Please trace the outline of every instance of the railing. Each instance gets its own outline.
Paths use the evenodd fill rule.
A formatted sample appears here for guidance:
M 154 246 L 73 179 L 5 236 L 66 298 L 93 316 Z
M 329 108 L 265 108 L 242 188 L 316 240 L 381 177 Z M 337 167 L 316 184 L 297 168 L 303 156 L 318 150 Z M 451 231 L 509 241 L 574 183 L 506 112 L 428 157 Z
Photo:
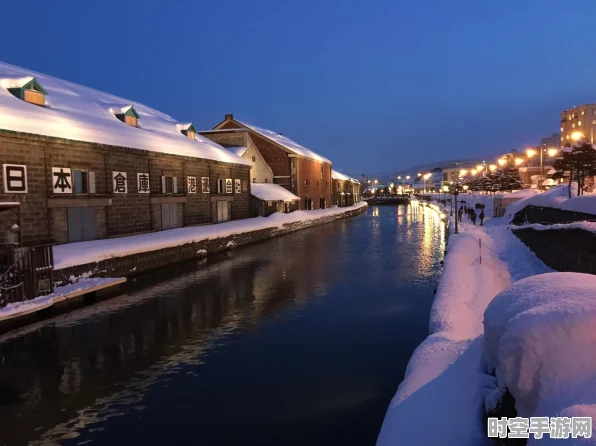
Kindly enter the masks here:
M 53 252 L 52 245 L 42 245 L 30 247 L 18 247 L 14 245 L 0 245 L 0 308 L 9 303 L 26 300 L 52 293 L 54 288 L 53 277 Z

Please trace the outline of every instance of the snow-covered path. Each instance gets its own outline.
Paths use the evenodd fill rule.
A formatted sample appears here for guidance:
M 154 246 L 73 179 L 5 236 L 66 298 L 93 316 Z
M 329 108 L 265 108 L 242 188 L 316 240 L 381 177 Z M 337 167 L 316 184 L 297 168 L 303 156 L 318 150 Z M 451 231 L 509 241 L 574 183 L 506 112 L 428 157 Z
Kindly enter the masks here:
M 484 398 L 488 390 L 495 387 L 495 379 L 486 373 L 483 351 L 483 314 L 490 301 L 501 291 L 515 281 L 533 275 L 551 271 L 497 219 L 482 227 L 473 225 L 465 216 L 459 234 L 450 236 L 443 274 L 438 286 L 430 318 L 430 335 L 415 351 L 407 367 L 406 375 L 390 405 L 377 442 L 379 446 L 405 444 L 475 446 L 493 443 L 486 437 L 484 421 Z M 482 240 L 482 264 L 480 258 L 479 239 Z

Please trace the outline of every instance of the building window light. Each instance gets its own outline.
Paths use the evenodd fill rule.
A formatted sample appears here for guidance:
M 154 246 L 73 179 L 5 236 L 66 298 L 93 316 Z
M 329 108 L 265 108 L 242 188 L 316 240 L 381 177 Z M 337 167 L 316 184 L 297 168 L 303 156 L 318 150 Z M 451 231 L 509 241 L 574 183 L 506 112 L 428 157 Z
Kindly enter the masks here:
M 180 124 L 179 123 L 178 128 L 181 132 L 183 134 L 189 138 L 189 139 L 194 140 L 196 136 L 196 130 L 191 122 L 187 124 Z
M 577 127 L 581 126 L 581 121 L 578 121 L 577 125 L 579 126 Z

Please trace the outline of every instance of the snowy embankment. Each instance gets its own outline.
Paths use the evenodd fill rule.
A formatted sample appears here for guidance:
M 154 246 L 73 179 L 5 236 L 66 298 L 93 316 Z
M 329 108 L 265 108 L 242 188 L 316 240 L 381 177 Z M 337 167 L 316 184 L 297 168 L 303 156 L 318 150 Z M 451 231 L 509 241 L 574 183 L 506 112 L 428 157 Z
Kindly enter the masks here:
M 67 300 L 94 291 L 107 288 L 124 282 L 127 279 L 121 278 L 82 278 L 73 283 L 58 287 L 55 290 L 52 294 L 18 302 L 10 303 L 0 309 L 0 321 L 11 319 L 33 313 L 49 307 L 60 301 Z
M 390 405 L 378 439 L 378 446 L 401 444 L 472 446 L 491 444 L 485 432 L 484 409 L 485 394 L 496 387 L 496 379 L 487 373 L 483 347 L 483 313 L 493 298 L 513 282 L 532 275 L 551 271 L 504 226 L 481 227 L 472 225 L 465 217 L 458 234 L 450 236 L 443 274 L 438 286 L 430 318 L 430 334 L 416 350 L 409 362 L 404 379 Z
M 596 349 L 596 302 L 594 298 L 596 289 L 596 276 L 577 273 L 551 273 L 521 280 L 498 295 L 487 308 L 485 315 L 485 331 L 486 357 L 490 366 L 496 370 L 498 387 L 487 399 L 487 409 L 491 410 L 506 388 L 514 396 L 518 417 L 596 417 L 596 359 L 593 353 Z M 529 444 L 556 441 L 547 435 L 540 442 L 531 437 Z M 591 439 L 576 439 L 575 442 L 596 444 L 596 437 Z
M 342 208 L 334 207 L 320 210 L 304 211 L 297 211 L 289 213 L 275 213 L 267 217 L 260 217 L 234 221 L 213 225 L 180 228 L 119 238 L 98 240 L 54 246 L 54 260 L 56 269 L 62 269 L 78 265 L 97 262 L 108 259 L 179 246 L 184 244 L 219 238 L 225 238 L 233 235 L 274 228 L 283 229 L 284 225 L 299 223 L 311 223 L 317 220 L 332 217 L 367 206 L 367 202 L 360 202 L 351 206 Z

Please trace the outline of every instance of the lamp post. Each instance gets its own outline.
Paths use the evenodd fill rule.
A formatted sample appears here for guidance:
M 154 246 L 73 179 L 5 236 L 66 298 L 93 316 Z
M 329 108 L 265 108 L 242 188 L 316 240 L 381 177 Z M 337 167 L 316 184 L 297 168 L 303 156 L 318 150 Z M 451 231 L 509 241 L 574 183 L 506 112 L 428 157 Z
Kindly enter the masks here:
M 430 179 L 431 173 L 428 173 L 423 176 L 424 182 L 424 191 L 425 195 L 427 193 L 426 186 L 426 181 L 429 177 Z
M 459 193 L 459 184 L 455 184 L 454 186 L 453 184 L 453 189 L 452 194 L 454 195 L 455 201 L 456 216 L 455 221 L 455 225 L 454 234 L 458 234 L 458 221 L 459 215 L 457 212 L 457 197 Z

